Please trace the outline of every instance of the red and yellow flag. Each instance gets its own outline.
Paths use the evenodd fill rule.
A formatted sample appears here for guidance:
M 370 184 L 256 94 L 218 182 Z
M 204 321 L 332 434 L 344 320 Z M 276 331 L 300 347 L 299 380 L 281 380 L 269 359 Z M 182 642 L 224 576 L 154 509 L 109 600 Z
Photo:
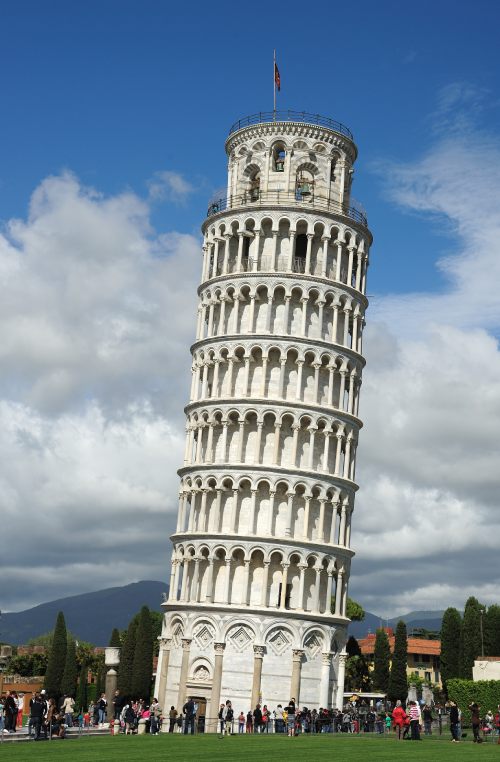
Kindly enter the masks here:
M 275 61 L 274 64 L 274 74 L 275 84 L 278 90 L 279 92 L 280 90 L 280 83 L 281 85 L 280 73 L 277 65 Z

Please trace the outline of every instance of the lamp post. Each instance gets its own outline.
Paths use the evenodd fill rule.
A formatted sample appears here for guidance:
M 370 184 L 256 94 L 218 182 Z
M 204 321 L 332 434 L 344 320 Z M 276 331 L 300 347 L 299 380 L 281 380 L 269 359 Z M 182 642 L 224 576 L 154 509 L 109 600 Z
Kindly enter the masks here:
M 480 608 L 480 625 L 481 645 L 481 656 L 484 657 L 484 644 L 483 623 L 483 619 L 484 609 Z

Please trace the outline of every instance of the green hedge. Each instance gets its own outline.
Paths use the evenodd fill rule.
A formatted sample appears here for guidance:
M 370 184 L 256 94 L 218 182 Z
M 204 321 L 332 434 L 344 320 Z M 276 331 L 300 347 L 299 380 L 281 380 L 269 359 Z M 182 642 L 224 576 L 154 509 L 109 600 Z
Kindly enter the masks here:
M 468 708 L 471 703 L 476 702 L 481 708 L 481 717 L 489 710 L 495 715 L 497 707 L 500 703 L 500 680 L 480 681 L 475 682 L 471 680 L 459 679 L 451 679 L 447 681 L 447 689 L 449 699 L 455 702 L 461 710 L 462 714 L 462 724 L 470 725 L 470 712 Z

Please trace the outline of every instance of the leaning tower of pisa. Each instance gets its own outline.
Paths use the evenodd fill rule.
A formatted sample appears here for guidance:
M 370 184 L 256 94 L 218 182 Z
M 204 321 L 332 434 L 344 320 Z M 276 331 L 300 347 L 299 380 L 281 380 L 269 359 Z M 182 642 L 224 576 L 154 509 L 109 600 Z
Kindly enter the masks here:
M 346 606 L 352 552 L 350 538 L 355 492 L 355 458 L 361 424 L 358 410 L 363 361 L 362 351 L 367 267 L 371 238 L 365 215 L 351 204 L 350 193 L 357 150 L 350 130 L 334 120 L 304 113 L 259 113 L 234 124 L 227 139 L 228 176 L 226 197 L 211 203 L 202 228 L 204 239 L 196 339 L 192 347 L 192 381 L 188 406 L 184 463 L 181 469 L 178 520 L 174 536 L 169 595 L 163 606 L 165 612 L 155 691 L 163 707 L 182 707 L 187 696 L 194 696 L 210 730 L 220 702 L 230 698 L 237 713 L 264 703 L 273 708 L 293 696 L 300 705 L 329 707 L 342 705 L 347 627 Z

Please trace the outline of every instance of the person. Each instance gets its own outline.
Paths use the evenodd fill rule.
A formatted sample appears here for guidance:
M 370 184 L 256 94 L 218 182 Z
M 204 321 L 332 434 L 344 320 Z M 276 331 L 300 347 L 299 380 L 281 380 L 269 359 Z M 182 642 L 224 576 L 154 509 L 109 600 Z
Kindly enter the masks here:
M 267 733 L 269 728 L 268 729 L 269 723 L 269 711 L 267 705 L 264 705 L 262 709 L 262 732 Z
M 136 716 L 132 704 L 125 704 L 123 711 L 123 715 L 125 726 L 125 734 L 133 734 L 135 726 Z
M 253 715 L 251 710 L 249 710 L 246 717 L 246 733 L 252 733 L 253 731 Z
M 431 707 L 427 703 L 422 710 L 422 717 L 424 724 L 424 731 L 425 735 L 432 735 L 432 725 L 433 715 Z
M 291 698 L 288 705 L 287 710 L 287 720 L 288 736 L 293 737 L 295 734 L 295 719 L 296 711 L 295 698 Z
M 116 689 L 114 696 L 112 703 L 113 703 L 114 717 L 112 719 L 119 720 L 123 709 L 126 703 L 123 696 L 121 696 L 120 691 Z
M 231 735 L 234 716 L 234 712 L 232 708 L 232 704 L 230 700 L 227 700 L 223 710 L 222 716 L 224 725 L 223 726 L 223 731 L 227 735 Z
M 403 732 L 405 721 L 407 717 L 406 713 L 402 706 L 402 702 L 398 700 L 394 709 L 393 708 L 392 717 L 393 723 L 398 736 L 398 740 L 402 740 L 403 736 Z
M 500 705 L 498 705 L 497 709 L 497 713 L 495 714 L 494 721 L 498 737 L 498 744 L 500 744 Z
M 75 703 L 74 699 L 70 696 L 66 695 L 65 694 L 62 706 L 62 710 L 64 714 L 65 723 L 67 727 L 72 727 L 73 723 L 73 714 Z
M 411 732 L 411 740 L 421 740 L 420 735 L 420 725 L 421 713 L 419 704 L 416 701 L 412 700 L 409 703 L 409 717 Z
M 174 706 L 171 706 L 169 713 L 169 733 L 173 733 L 175 727 L 178 714 L 178 713 Z
M 183 705 L 183 712 L 185 716 L 184 730 L 184 734 L 188 734 L 189 731 L 193 735 L 195 731 L 195 705 L 192 697 L 189 697 L 187 702 Z
M 150 707 L 150 733 L 153 735 L 159 735 L 161 718 L 161 708 L 157 698 L 153 698 L 153 701 Z
M 253 723 L 254 733 L 260 733 L 262 725 L 262 713 L 261 709 L 260 704 L 257 704 L 255 709 L 253 713 Z
M 242 735 L 245 731 L 245 716 L 243 711 L 241 711 L 239 716 L 238 717 L 238 733 Z
M 222 702 L 219 707 L 218 716 L 218 722 L 220 736 L 224 734 L 224 724 L 225 726 L 224 713 L 225 706 Z
M 105 724 L 106 714 L 107 700 L 104 691 L 100 696 L 100 697 L 97 703 L 98 709 L 98 722 L 100 728 Z
M 17 717 L 17 727 L 21 730 L 23 725 L 24 703 L 24 693 L 19 693 L 17 696 L 17 706 L 18 710 Z
M 29 724 L 34 730 L 34 740 L 39 740 L 43 720 L 44 722 L 45 707 L 39 694 L 35 694 L 34 698 L 30 702 L 30 717 Z
M 473 733 L 473 739 L 474 743 L 480 742 L 480 707 L 475 701 L 469 705 L 469 709 L 471 714 L 471 721 Z
M 387 712 L 385 719 L 385 727 L 386 733 L 390 733 L 392 721 L 392 717 L 390 712 Z
M 449 714 L 450 730 L 452 737 L 452 742 L 459 742 L 459 724 L 460 718 L 458 706 L 455 702 L 451 701 L 449 703 Z
M 281 704 L 278 704 L 276 711 L 275 720 L 275 733 L 282 733 L 284 730 L 283 712 L 283 708 Z

